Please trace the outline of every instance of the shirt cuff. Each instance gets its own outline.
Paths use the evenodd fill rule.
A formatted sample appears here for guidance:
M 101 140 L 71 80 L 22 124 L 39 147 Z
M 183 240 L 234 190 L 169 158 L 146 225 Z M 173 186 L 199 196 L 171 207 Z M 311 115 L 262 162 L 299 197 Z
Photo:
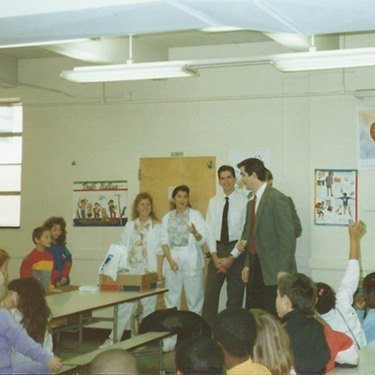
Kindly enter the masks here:
M 243 253 L 240 251 L 235 247 L 231 252 L 231 255 L 235 258 L 236 258 Z

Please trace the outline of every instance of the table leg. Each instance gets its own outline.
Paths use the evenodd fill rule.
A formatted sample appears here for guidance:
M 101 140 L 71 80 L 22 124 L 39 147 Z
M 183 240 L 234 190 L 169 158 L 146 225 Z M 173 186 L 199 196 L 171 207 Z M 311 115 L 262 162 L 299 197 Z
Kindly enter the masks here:
M 83 340 L 83 315 L 81 312 L 79 315 L 79 343 L 81 344 Z
M 113 343 L 117 343 L 117 334 L 118 316 L 118 305 L 117 303 L 114 307 L 114 311 L 113 326 Z

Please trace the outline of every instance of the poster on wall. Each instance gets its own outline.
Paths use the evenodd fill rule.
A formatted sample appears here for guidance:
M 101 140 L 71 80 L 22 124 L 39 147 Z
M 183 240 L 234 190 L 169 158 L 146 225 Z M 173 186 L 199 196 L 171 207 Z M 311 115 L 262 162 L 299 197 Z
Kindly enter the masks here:
M 314 219 L 316 225 L 347 225 L 357 219 L 357 193 L 358 189 L 357 182 L 357 170 L 315 169 L 315 188 Z
M 358 109 L 358 140 L 359 164 L 360 168 L 375 168 L 375 108 L 370 109 Z
M 269 149 L 265 148 L 259 148 L 255 149 L 252 149 L 248 151 L 243 151 L 233 150 L 229 151 L 229 161 L 230 165 L 234 167 L 236 174 L 237 182 L 235 188 L 250 198 L 252 194 L 247 191 L 244 185 L 241 181 L 241 177 L 240 170 L 237 166 L 237 164 L 244 160 L 248 158 L 257 158 L 263 161 L 266 166 L 269 165 Z
M 124 226 L 127 221 L 127 195 L 128 189 L 126 180 L 120 181 L 78 181 L 73 183 L 73 226 L 81 227 L 96 226 Z

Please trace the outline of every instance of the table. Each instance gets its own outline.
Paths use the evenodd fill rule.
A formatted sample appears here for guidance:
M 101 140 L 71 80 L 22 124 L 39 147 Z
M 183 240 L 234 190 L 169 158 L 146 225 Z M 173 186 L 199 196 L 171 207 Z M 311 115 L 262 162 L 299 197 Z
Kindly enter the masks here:
M 78 316 L 78 322 L 54 329 L 52 327 L 52 332 L 60 332 L 68 329 L 75 328 L 79 328 L 79 341 L 82 342 L 82 327 L 93 322 L 85 323 L 84 320 L 84 315 L 85 313 L 109 307 L 114 307 L 113 327 L 114 335 L 114 342 L 116 342 L 117 334 L 117 319 L 118 305 L 125 302 L 135 301 L 147 296 L 164 293 L 169 290 L 166 288 L 157 288 L 148 291 L 138 292 L 111 292 L 107 291 L 85 292 L 77 290 L 64 293 L 60 293 L 46 296 L 46 300 L 52 314 L 51 327 L 58 319 Z M 105 318 L 101 320 L 109 320 Z

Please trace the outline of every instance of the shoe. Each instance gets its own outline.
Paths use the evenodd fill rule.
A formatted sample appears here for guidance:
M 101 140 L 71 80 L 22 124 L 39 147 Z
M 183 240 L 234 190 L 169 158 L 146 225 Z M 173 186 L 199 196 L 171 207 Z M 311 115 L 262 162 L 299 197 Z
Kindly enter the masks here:
M 113 339 L 108 338 L 108 340 L 107 338 L 103 344 L 99 346 L 99 349 L 103 349 L 108 348 L 114 344 L 112 340 Z

